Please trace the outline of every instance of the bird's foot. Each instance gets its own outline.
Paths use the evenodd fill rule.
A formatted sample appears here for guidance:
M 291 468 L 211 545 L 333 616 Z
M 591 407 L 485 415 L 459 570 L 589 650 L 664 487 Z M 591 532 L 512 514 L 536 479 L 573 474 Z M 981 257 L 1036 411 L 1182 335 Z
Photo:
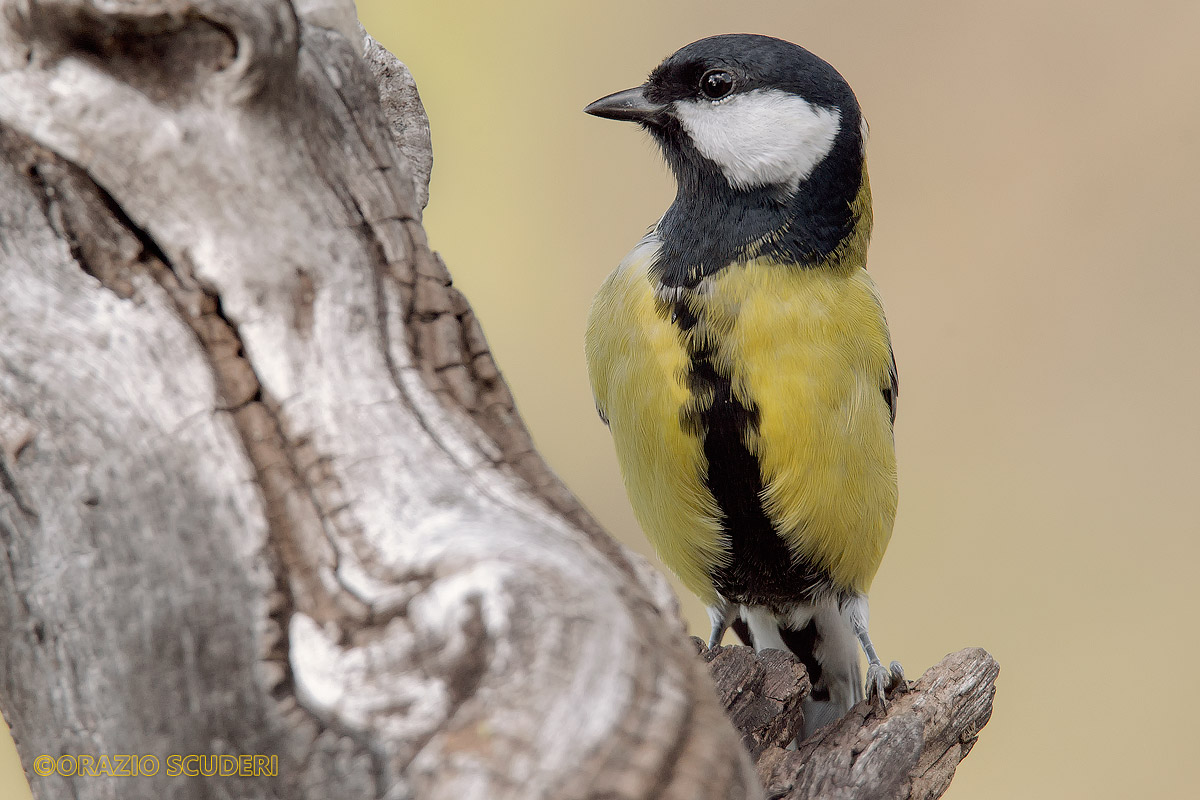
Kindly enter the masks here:
M 901 664 L 897 661 L 892 661 L 889 666 L 890 677 L 891 681 L 888 687 L 888 691 L 905 693 L 909 691 L 910 687 L 910 683 L 906 678 L 904 670 Z
M 881 709 L 887 709 L 887 693 L 892 692 L 907 692 L 909 687 L 902 667 L 899 662 L 894 661 L 886 668 L 880 663 L 874 663 L 869 665 L 866 678 L 866 692 L 868 700 L 878 703 Z

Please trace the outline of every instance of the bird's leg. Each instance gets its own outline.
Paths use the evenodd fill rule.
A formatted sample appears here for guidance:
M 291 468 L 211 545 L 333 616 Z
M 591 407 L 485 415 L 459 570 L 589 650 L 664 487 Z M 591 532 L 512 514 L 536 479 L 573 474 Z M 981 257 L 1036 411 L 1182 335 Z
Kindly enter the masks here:
M 738 605 L 729 603 L 726 599 L 718 595 L 717 604 L 706 607 L 711 624 L 710 635 L 708 645 L 710 649 L 719 645 L 726 631 L 733 621 L 737 614 Z
M 885 670 L 869 637 L 868 629 L 869 611 L 866 595 L 853 595 L 843 606 L 843 612 L 848 616 L 850 624 L 869 662 L 866 679 L 866 692 L 868 700 L 876 700 L 882 708 L 887 708 L 886 692 L 896 690 L 907 691 L 908 687 L 902 666 L 894 660 Z

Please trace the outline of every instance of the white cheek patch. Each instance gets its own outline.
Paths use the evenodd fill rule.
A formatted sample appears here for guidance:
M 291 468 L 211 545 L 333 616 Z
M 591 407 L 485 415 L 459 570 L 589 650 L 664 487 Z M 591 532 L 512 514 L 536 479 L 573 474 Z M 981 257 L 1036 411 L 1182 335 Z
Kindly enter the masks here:
M 674 102 L 674 112 L 699 152 L 718 165 L 726 178 L 734 188 L 745 189 L 779 184 L 793 193 L 831 151 L 840 128 L 840 110 L 815 106 L 799 96 L 775 89 L 767 89 L 738 94 L 717 103 L 699 100 L 678 101 Z

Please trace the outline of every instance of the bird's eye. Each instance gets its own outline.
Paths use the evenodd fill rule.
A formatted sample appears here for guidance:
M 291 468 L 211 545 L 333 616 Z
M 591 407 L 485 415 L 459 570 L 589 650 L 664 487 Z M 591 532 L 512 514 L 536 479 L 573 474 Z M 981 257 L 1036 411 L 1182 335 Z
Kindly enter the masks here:
M 725 70 L 714 69 L 705 73 L 700 80 L 699 88 L 702 94 L 710 100 L 716 100 L 724 97 L 732 91 L 734 83 L 732 75 Z

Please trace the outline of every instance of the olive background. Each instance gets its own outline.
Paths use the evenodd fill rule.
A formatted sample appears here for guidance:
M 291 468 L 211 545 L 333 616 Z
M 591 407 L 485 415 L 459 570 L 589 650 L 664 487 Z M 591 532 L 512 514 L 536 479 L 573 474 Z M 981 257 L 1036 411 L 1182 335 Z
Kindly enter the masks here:
M 476 310 L 541 452 L 616 538 L 652 556 L 629 510 L 607 432 L 594 414 L 581 348 L 591 293 L 671 201 L 674 186 L 651 141 L 634 126 L 587 117 L 580 108 L 604 94 L 637 85 L 662 58 L 694 39 L 722 32 L 761 32 L 800 43 L 836 66 L 854 87 L 870 125 L 869 161 L 877 221 L 869 264 L 887 307 L 901 379 L 897 438 L 902 496 L 895 534 L 871 593 L 873 638 L 884 660 L 899 659 L 914 678 L 948 652 L 974 645 L 987 647 L 1002 665 L 994 714 L 948 792 L 951 799 L 1191 797 L 1197 782 L 1199 690 L 1200 422 L 1200 258 L 1200 2 L 1098 0 L 985 3 L 864 1 L 481 2 L 358 0 L 365 27 L 411 67 L 431 119 L 435 158 L 427 232 Z M 24 797 L 14 751 L 0 748 L 0 797 Z M 693 633 L 707 630 L 701 606 L 679 590 Z

